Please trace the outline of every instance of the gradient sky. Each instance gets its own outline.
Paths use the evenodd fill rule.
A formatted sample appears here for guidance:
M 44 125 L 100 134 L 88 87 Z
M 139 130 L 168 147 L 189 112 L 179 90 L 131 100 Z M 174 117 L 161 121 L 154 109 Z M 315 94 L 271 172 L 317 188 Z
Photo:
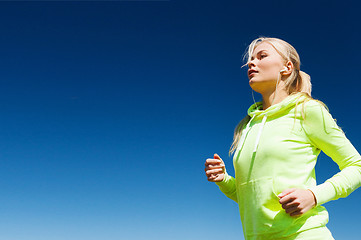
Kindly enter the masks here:
M 327 104 L 332 114 L 356 148 L 361 150 L 361 129 L 357 98 L 360 94 L 360 43 L 359 8 L 355 1 L 180 1 L 0 1 L 0 185 L 0 239 L 9 240 L 143 240 L 157 240 L 244 239 L 237 205 L 223 195 L 215 184 L 207 182 L 204 173 L 204 160 L 217 152 L 224 160 L 229 173 L 234 174 L 232 160 L 228 155 L 235 125 L 243 118 L 252 100 L 242 56 L 247 45 L 258 36 L 278 37 L 291 43 L 300 53 L 302 64 L 301 69 L 311 75 L 313 86 L 313 96 Z M 359 225 L 361 190 L 357 190 L 347 198 L 325 204 L 330 214 L 329 227 L 336 239 L 359 239 L 361 232 Z M 338 171 L 337 164 L 322 154 L 317 165 L 318 182 L 322 182 Z

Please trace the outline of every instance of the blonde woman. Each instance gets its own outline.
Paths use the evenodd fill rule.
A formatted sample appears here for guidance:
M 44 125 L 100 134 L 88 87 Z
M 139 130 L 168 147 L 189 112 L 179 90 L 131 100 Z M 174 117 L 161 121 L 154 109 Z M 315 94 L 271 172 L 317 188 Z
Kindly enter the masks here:
M 206 159 L 205 170 L 208 181 L 215 182 L 225 195 L 238 203 L 245 239 L 263 239 L 267 240 L 280 239 L 306 239 L 325 240 L 334 239 L 326 226 L 328 219 L 328 212 L 322 205 L 326 202 L 347 196 L 361 185 L 361 157 L 336 124 L 334 120 L 322 103 L 311 98 L 311 86 L 310 77 L 300 69 L 300 59 L 295 49 L 285 41 L 274 38 L 258 38 L 252 42 L 248 48 L 248 77 L 251 88 L 263 96 L 262 102 L 255 103 L 248 109 L 248 114 L 236 127 L 230 153 L 234 155 L 235 178 L 228 175 L 223 161 L 216 153 L 213 158 Z M 316 184 L 315 171 L 315 164 L 320 151 L 324 152 L 338 164 L 341 171 L 321 184 Z

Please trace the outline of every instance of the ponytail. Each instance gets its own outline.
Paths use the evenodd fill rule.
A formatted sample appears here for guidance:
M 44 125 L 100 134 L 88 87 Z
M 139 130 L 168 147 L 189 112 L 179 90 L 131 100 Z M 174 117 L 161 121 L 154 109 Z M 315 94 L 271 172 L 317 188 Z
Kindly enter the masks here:
M 289 94 L 300 92 L 305 93 L 311 97 L 311 93 L 312 87 L 310 77 L 308 74 L 302 71 L 295 69 L 294 70 L 285 82 L 286 88 Z
M 308 94 L 311 98 L 311 94 L 312 88 L 311 79 L 309 75 L 306 73 L 302 71 L 299 71 L 299 77 L 301 85 L 300 86 L 299 92 L 302 92 Z

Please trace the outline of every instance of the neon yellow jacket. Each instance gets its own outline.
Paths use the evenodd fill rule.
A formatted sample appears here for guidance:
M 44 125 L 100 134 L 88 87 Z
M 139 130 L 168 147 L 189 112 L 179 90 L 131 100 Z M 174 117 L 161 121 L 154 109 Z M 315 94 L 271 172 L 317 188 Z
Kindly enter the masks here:
M 243 130 L 240 142 L 233 158 L 235 173 L 235 179 L 227 174 L 222 182 L 216 183 L 225 195 L 238 203 L 245 239 L 276 239 L 289 236 L 310 229 L 325 226 L 328 221 L 328 213 L 322 204 L 348 195 L 361 185 L 361 157 L 337 125 L 332 117 L 322 104 L 314 100 L 304 101 L 307 97 L 299 93 L 288 97 L 280 103 L 274 105 L 262 111 L 262 103 L 253 104 L 249 109 L 248 113 L 251 119 Z M 287 188 L 297 188 L 310 189 L 315 195 L 318 205 L 299 217 L 290 217 L 279 204 L 277 195 Z M 319 154 L 321 150 L 337 163 L 341 171 L 320 185 L 316 184 L 315 172 L 314 168 Z

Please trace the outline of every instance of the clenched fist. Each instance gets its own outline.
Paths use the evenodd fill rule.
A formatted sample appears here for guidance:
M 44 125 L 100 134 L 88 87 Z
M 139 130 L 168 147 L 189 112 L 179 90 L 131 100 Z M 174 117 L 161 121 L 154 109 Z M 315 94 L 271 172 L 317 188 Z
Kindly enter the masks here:
M 223 161 L 218 155 L 219 154 L 214 154 L 214 158 L 212 159 L 210 158 L 206 160 L 205 165 L 205 171 L 208 181 L 215 182 L 219 182 L 223 181 L 225 174 L 225 165 Z
M 291 188 L 292 189 L 287 189 L 285 190 L 280 194 L 277 196 L 280 198 L 279 203 L 283 206 L 281 207 L 286 210 L 284 211 L 291 216 L 295 216 L 304 214 L 312 208 L 317 204 L 317 201 L 312 191 L 310 191 L 312 190 Z

